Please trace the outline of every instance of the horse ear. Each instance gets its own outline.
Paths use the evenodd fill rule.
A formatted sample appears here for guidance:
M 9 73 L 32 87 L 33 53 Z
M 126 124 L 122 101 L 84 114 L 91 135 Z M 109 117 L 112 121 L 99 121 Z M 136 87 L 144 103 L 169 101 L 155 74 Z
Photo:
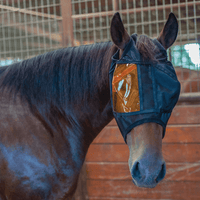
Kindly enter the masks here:
M 157 39 L 158 39 L 158 40 L 163 46 L 166 50 L 174 43 L 177 37 L 178 31 L 178 23 L 176 18 L 174 14 L 172 13 L 171 12 L 166 23 L 163 29 Z
M 129 42 L 130 38 L 130 37 L 125 29 L 123 24 L 119 13 L 117 13 L 119 12 L 115 13 L 112 19 L 111 24 L 110 30 L 111 34 L 111 37 L 115 45 L 119 48 L 123 50 L 128 42 Z

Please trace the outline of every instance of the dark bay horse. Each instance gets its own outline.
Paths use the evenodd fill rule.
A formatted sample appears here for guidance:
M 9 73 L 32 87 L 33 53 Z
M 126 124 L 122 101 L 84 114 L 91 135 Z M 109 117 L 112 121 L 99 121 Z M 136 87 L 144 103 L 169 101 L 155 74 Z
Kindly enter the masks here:
M 111 62 L 111 58 L 118 48 L 121 56 L 123 51 L 131 36 L 129 36 L 125 29 L 118 13 L 116 13 L 113 18 L 111 24 L 111 35 L 113 42 L 109 42 L 101 43 L 85 46 L 66 48 L 47 53 L 12 65 L 0 68 L 0 200 L 10 200 L 71 199 L 75 191 L 79 174 L 89 146 L 98 134 L 113 118 L 113 114 L 111 106 L 109 83 L 109 69 Z M 127 142 L 130 151 L 129 166 L 135 185 L 142 187 L 155 187 L 159 181 L 164 178 L 166 169 L 164 160 L 162 154 L 162 126 L 155 123 L 146 123 L 133 128 L 127 136 Z M 177 36 L 178 26 L 176 17 L 171 13 L 162 31 L 157 39 L 165 49 L 169 48 L 174 42 Z M 147 59 L 154 59 L 153 50 L 155 46 L 151 39 L 146 36 L 140 36 L 137 40 L 137 48 L 142 56 Z M 139 167 L 134 163 L 140 163 Z

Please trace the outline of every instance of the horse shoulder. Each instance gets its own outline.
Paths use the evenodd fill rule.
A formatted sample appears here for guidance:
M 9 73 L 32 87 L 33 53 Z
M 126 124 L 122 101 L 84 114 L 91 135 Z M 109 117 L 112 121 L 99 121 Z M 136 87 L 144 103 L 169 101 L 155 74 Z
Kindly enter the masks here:
M 65 197 L 72 196 L 76 187 L 78 176 L 78 170 L 76 170 L 73 160 L 70 146 L 63 136 L 58 134 L 52 137 L 43 125 L 31 112 L 27 103 L 22 103 L 18 96 L 15 102 L 5 94 L 0 96 L 0 181 L 1 185 L 0 190 L 0 195 L 10 200 L 15 199 L 35 199 L 33 200 L 42 199 L 61 199 Z

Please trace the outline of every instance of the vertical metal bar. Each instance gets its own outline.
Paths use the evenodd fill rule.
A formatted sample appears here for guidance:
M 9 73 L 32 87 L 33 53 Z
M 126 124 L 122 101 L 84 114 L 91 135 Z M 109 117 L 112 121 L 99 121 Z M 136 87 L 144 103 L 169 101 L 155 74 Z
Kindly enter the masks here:
M 5 61 L 6 57 L 6 46 L 5 33 L 5 27 L 6 26 L 2 26 L 2 30 L 3 42 L 2 40 L 3 44 L 3 53 L 4 51 L 3 58 Z M 4 25 L 5 23 L 5 12 L 6 11 L 2 10 L 2 24 Z
M 159 28 L 158 15 L 158 6 L 157 8 L 158 4 L 158 0 L 155 1 L 156 17 L 156 25 L 157 37 L 159 34 Z
M 96 42 L 96 34 L 95 27 L 96 29 L 95 22 L 95 18 L 93 15 L 93 32 L 94 42 Z M 92 13 L 95 13 L 94 1 L 92 1 Z
M 140 0 L 141 12 L 141 20 L 142 26 L 141 24 L 142 28 L 142 34 L 144 34 L 144 22 L 143 9 L 143 0 Z
M 34 20 L 32 20 L 36 17 L 34 17 L 31 15 L 30 14 L 30 19 L 31 33 L 31 45 L 35 44 L 34 43 L 34 29 L 33 24 Z M 35 49 L 34 45 L 31 52 L 31 56 L 35 55 L 35 50 L 33 49 Z M 29 8 L 33 9 L 32 8 L 32 2 L 33 1 L 29 0 Z
M 89 27 L 89 21 L 87 16 L 85 20 L 86 20 L 86 28 L 87 32 L 86 30 L 87 43 L 91 42 L 90 41 L 89 34 L 89 29 L 88 31 Z M 85 12 L 88 13 L 88 4 L 86 0 L 85 3 Z
M 62 23 L 56 19 L 57 14 L 56 10 L 56 6 L 53 6 L 53 13 L 55 17 L 54 18 L 54 25 L 55 29 L 54 27 L 54 33 L 61 35 L 60 31 L 62 30 L 59 29 L 59 25 Z M 60 43 L 56 42 L 56 49 L 59 45 L 60 47 Z M 53 0 L 53 4 L 56 5 L 56 4 L 55 0 Z
M 122 10 L 122 4 L 121 0 L 119 0 L 119 5 L 118 3 L 119 9 L 118 7 L 119 11 Z M 122 16 L 121 16 L 122 18 L 124 17 Z
M 148 18 L 149 22 L 148 20 L 149 28 L 149 36 L 152 37 L 153 36 L 152 33 L 152 28 L 151 17 L 150 4 L 150 0 L 148 0 Z
M 165 22 L 166 18 L 166 15 L 165 8 L 163 10 L 163 19 Z M 166 0 L 163 0 L 163 7 L 165 7 L 165 1 Z
M 110 38 L 110 32 L 109 29 L 110 31 L 109 26 L 109 17 L 110 16 L 106 15 L 106 20 L 107 34 L 107 38 Z M 106 4 L 105 9 L 108 13 L 108 0 L 105 0 L 105 6 Z M 116 0 L 112 0 L 115 2 L 116 4 Z M 115 9 L 115 7 L 111 7 L 114 9 Z
M 43 48 L 42 48 L 45 53 L 46 51 L 46 42 L 45 31 L 46 33 L 45 28 L 45 20 L 43 15 L 42 18 L 42 23 L 43 37 Z M 42 6 L 41 10 L 43 14 L 44 12 L 44 3 L 45 2 L 41 1 L 43 3 L 41 4 Z
M 131 34 L 130 31 L 130 20 L 129 15 L 130 17 L 129 8 L 129 0 L 126 0 L 126 5 L 127 15 L 126 13 L 127 21 L 127 28 L 126 28 L 129 34 Z
M 135 33 L 137 33 L 137 16 L 135 11 L 134 14 L 134 21 L 135 29 Z M 133 7 L 136 11 L 136 2 L 137 1 L 133 0 L 133 5 L 134 5 Z
M 182 29 L 181 20 L 180 21 L 179 19 L 181 19 L 181 14 L 180 4 L 180 0 L 178 0 L 178 5 L 179 3 L 178 10 L 178 14 L 179 29 L 179 42 L 181 49 L 180 48 L 181 52 L 180 50 L 181 55 L 181 59 L 182 57 Z M 183 80 L 183 69 L 181 69 L 181 80 Z M 183 67 L 182 63 L 182 58 L 181 60 L 181 67 Z M 183 93 L 185 90 L 185 88 L 183 88 Z
M 73 25 L 73 29 L 72 33 L 74 33 L 73 36 L 73 43 L 74 41 L 73 46 L 76 45 L 77 37 L 77 33 L 76 26 L 77 20 L 76 19 L 72 19 L 73 24 L 71 25 Z M 75 15 L 76 13 L 75 8 L 75 4 L 74 0 L 72 0 L 72 4 L 73 2 L 72 7 L 72 14 Z
M 62 18 L 63 18 L 62 22 L 63 26 L 63 38 L 62 40 L 63 46 L 74 46 L 73 28 L 72 13 L 71 0 L 60 0 L 61 6 Z
M 21 60 L 22 58 L 23 60 L 23 50 L 22 37 L 22 32 L 20 28 L 19 33 L 20 47 Z M 22 26 L 21 14 L 22 13 L 18 12 L 19 18 L 19 25 Z M 18 8 L 20 8 L 20 1 L 18 0 Z
M 196 12 L 196 7 L 195 0 L 193 0 L 194 6 L 193 4 L 194 18 L 194 25 L 195 39 L 196 43 L 198 41 L 197 36 L 197 27 Z M 198 65 L 194 67 L 197 69 L 195 69 L 197 72 L 197 76 L 198 78 L 197 81 L 198 79 L 197 84 L 197 89 L 199 93 L 200 89 L 199 91 L 200 87 L 199 80 L 199 66 L 198 66 L 200 63 L 198 64 L 196 64 Z
M 82 26 L 83 22 L 82 24 L 82 18 L 79 18 L 79 23 L 80 29 L 79 27 L 80 37 L 80 44 L 83 44 L 83 31 Z M 82 14 L 81 3 L 81 2 L 78 3 L 79 9 L 79 14 Z
M 39 25 L 40 21 L 38 16 L 36 16 L 36 18 L 37 26 L 36 24 L 37 30 L 37 40 L 38 38 L 37 42 L 38 40 L 38 44 L 39 46 L 37 51 L 39 55 L 40 53 L 41 55 L 41 41 L 40 30 L 40 26 Z M 39 1 L 35 0 L 35 4 L 36 12 L 38 12 L 38 2 Z
M 29 56 L 29 45 L 28 38 L 27 23 L 27 16 L 28 15 L 24 14 L 24 20 L 25 34 L 26 47 L 26 51 L 24 52 L 26 56 L 27 59 Z M 26 9 L 26 2 L 27 1 L 23 0 L 23 8 Z
M 171 0 L 170 1 L 170 12 L 173 12 L 173 7 L 172 4 L 173 6 L 173 1 Z
M 48 18 L 48 27 L 50 39 L 50 48 L 52 48 L 52 40 L 51 37 L 52 39 L 51 34 L 51 18 Z M 49 0 L 47 0 L 47 4 L 48 4 L 47 8 L 47 12 L 50 16 L 51 13 L 50 12 L 50 5 L 51 5 Z
M 117 11 L 119 9 L 118 5 L 117 0 L 112 0 L 112 6 L 113 4 L 112 8 L 113 6 L 113 11 Z
M 103 34 L 102 30 L 103 32 L 102 27 L 102 17 L 101 14 L 102 10 L 101 6 L 102 8 L 101 4 L 101 0 L 98 0 L 99 5 L 98 3 L 99 6 L 99 10 L 100 14 L 99 19 L 99 27 L 100 37 L 100 41 L 104 40 L 103 39 Z
M 3 28 L 2 23 L 3 25 L 2 20 L 3 18 L 2 17 L 3 13 L 2 15 L 2 9 L 0 9 L 0 16 L 1 14 L 0 21 L 0 29 L 2 32 L 2 36 L 3 34 Z M 3 65 L 2 60 L 2 47 L 0 47 L 0 67 Z M 0 41 L 1 43 L 1 39 Z
M 12 58 L 11 52 L 12 54 L 11 41 L 11 31 L 12 29 L 8 31 L 7 40 L 8 48 L 8 52 L 7 56 Z M 6 15 L 7 17 L 7 21 L 8 29 L 10 29 L 10 23 L 11 25 L 10 21 L 10 17 L 11 11 L 7 10 Z M 9 2 L 7 0 L 6 5 L 9 6 Z
M 189 27 L 188 14 L 188 1 L 186 0 L 186 24 L 187 36 L 187 40 L 188 42 L 190 37 L 189 36 Z M 191 80 L 192 82 L 191 77 L 191 70 L 190 70 L 189 71 L 189 78 L 190 88 L 190 92 L 192 92 L 192 89 Z M 189 70 L 190 68 L 189 66 Z

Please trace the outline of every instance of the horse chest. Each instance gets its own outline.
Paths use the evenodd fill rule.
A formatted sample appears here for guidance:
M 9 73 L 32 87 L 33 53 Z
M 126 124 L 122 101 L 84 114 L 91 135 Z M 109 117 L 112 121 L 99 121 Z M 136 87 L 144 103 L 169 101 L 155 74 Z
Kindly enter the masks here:
M 74 147 L 68 146 L 69 142 L 65 141 L 65 139 L 60 136 L 53 138 L 48 132 L 39 120 L 38 120 L 30 113 L 28 108 L 24 106 L 23 107 L 18 103 L 14 104 L 10 104 L 4 99 L 0 98 L 0 199 L 14 200 L 23 199 L 23 200 L 30 199 L 61 199 L 65 197 L 71 196 L 75 189 L 79 171 L 76 166 L 76 160 L 73 156 L 72 151 Z

